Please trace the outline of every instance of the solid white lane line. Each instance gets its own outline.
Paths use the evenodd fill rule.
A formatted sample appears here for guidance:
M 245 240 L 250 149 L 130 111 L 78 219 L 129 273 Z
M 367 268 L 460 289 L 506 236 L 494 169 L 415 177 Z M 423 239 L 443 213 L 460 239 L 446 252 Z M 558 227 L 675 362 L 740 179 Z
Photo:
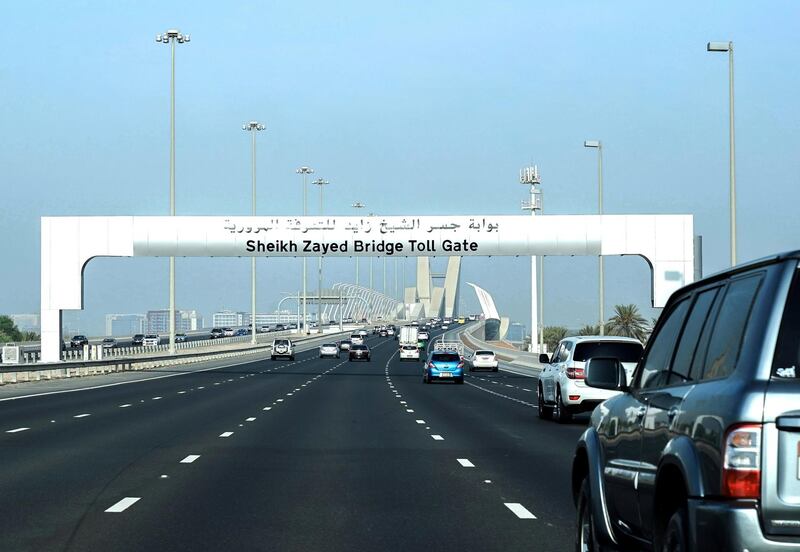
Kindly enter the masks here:
M 9 430 L 7 430 L 6 433 L 15 433 L 25 431 L 31 429 L 27 427 L 20 427 L 15 429 Z
M 131 404 L 127 403 L 125 404 L 123 404 L 118 407 L 120 408 L 126 408 L 132 406 Z
M 416 421 L 417 424 L 424 424 L 425 422 L 424 420 L 418 419 Z
M 117 513 L 122 512 L 137 502 L 142 498 L 140 497 L 126 497 L 119 501 L 115 504 L 105 510 L 105 512 L 112 513 Z
M 180 461 L 180 463 L 192 463 L 200 457 L 200 455 L 189 455 Z
M 519 503 L 504 503 L 505 506 L 521 519 L 537 519 L 536 516 Z
M 224 438 L 230 437 L 235 432 L 228 431 L 227 432 L 223 432 L 223 433 L 219 435 L 219 437 Z
M 444 440 L 444 439 L 441 435 L 435 434 L 434 434 L 430 436 L 435 440 L 440 441 Z
M 256 418 L 254 417 L 249 417 L 245 420 L 248 422 L 251 422 L 256 420 Z
M 82 418 L 90 416 L 92 414 L 86 413 L 82 413 L 84 414 L 81 414 L 73 416 L 75 418 Z
M 261 410 L 266 411 L 271 410 L 272 407 L 270 406 L 266 406 L 268 407 L 265 407 Z
M 471 461 L 467 459 L 459 458 L 457 460 L 462 467 L 469 468 L 475 467 L 473 463 Z

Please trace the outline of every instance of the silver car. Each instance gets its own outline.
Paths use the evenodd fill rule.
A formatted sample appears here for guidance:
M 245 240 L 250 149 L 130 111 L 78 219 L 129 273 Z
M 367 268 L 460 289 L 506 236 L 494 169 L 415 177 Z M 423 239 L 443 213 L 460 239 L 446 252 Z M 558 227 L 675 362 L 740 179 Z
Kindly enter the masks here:
M 576 550 L 598 550 L 602 548 L 696 551 L 800 551 L 800 345 L 800 250 L 737 266 L 676 291 L 665 306 L 630 383 L 619 358 L 594 356 L 584 368 L 587 386 L 619 393 L 594 409 L 589 426 L 577 442 L 572 471 L 572 494 L 578 511 Z
M 339 347 L 334 343 L 327 343 L 319 346 L 319 358 L 328 357 L 340 358 Z

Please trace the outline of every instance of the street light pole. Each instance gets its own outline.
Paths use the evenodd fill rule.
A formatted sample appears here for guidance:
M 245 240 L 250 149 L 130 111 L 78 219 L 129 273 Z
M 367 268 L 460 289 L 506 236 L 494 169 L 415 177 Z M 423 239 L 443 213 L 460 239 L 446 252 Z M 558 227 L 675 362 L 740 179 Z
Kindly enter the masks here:
M 584 147 L 595 148 L 598 150 L 598 183 L 599 189 L 598 194 L 598 210 L 600 215 L 603 215 L 603 169 L 602 142 L 598 140 L 588 140 L 584 142 Z M 599 257 L 599 324 L 600 336 L 605 335 L 604 306 L 604 260 L 602 254 Z
M 307 312 L 307 258 L 303 256 L 303 277 L 302 288 L 303 292 L 302 305 L 302 326 L 298 322 L 298 333 L 309 333 L 306 328 Z M 304 166 L 297 169 L 296 173 L 303 175 L 303 216 L 307 216 L 307 176 L 314 173 L 314 170 L 308 167 Z
M 369 269 L 369 286 L 370 290 L 374 290 L 373 279 L 373 256 L 368 259 L 370 260 Z M 373 217 L 375 213 L 369 213 L 368 217 Z
M 321 255 L 318 259 L 318 307 L 317 311 L 318 333 L 322 333 L 322 319 L 321 315 L 322 309 L 322 263 L 323 259 Z M 321 178 L 319 178 L 311 183 L 319 187 L 319 207 L 320 217 L 323 213 L 323 187 L 329 184 L 329 182 Z
M 731 266 L 735 266 L 737 262 L 737 236 L 736 213 L 735 156 L 735 136 L 734 113 L 734 47 L 733 42 L 709 42 L 707 45 L 707 51 L 712 52 L 727 52 L 729 59 L 729 176 L 730 184 L 729 199 L 730 221 L 730 252 Z
M 356 256 L 356 261 L 355 284 L 359 286 L 359 258 L 360 257 Z M 356 201 L 350 206 L 357 210 L 362 209 L 366 207 L 366 205 L 359 201 Z
M 251 132 L 251 164 L 252 186 L 252 216 L 256 216 L 256 133 L 265 129 L 265 126 L 255 121 L 251 121 L 242 125 L 242 130 Z M 257 344 L 256 333 L 256 256 L 251 257 L 251 344 Z
M 177 30 L 171 29 L 156 36 L 156 42 L 171 46 L 171 73 L 170 96 L 170 216 L 175 216 L 176 212 L 175 207 L 175 47 L 176 43 L 182 44 L 190 41 L 190 35 L 184 35 Z M 171 255 L 169 266 L 169 326 L 170 332 L 168 353 L 173 355 L 176 351 L 175 340 L 175 258 Z

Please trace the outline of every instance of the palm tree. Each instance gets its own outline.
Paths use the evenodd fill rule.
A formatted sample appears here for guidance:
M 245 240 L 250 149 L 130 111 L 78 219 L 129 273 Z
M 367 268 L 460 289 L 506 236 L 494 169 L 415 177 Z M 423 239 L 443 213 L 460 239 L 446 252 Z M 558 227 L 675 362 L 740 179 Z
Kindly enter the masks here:
M 583 336 L 590 336 L 599 335 L 600 331 L 598 325 L 594 325 L 586 324 L 578 331 L 578 335 Z
M 615 305 L 615 314 L 610 318 L 606 324 L 606 332 L 610 335 L 615 335 L 635 338 L 641 341 L 645 340 L 647 336 L 649 328 L 646 319 L 640 314 L 636 305 L 632 304 L 626 305 Z
M 560 340 L 567 336 L 568 330 L 567 328 L 558 326 L 546 326 L 543 330 L 543 336 L 545 344 L 547 345 L 548 351 L 554 351 L 555 348 Z

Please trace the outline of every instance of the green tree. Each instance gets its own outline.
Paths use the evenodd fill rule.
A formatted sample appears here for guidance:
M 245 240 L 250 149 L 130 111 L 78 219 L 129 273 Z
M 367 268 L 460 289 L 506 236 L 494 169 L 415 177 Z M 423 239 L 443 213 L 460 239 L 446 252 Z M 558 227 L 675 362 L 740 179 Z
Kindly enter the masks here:
M 578 335 L 583 336 L 590 336 L 599 335 L 600 332 L 599 325 L 595 325 L 587 324 L 582 327 L 578 332 Z
M 606 333 L 619 336 L 632 337 L 644 342 L 648 335 L 650 328 L 645 318 L 640 313 L 637 306 L 633 304 L 615 306 L 615 314 L 610 318 L 606 324 Z
M 11 318 L 4 315 L 0 315 L 0 342 L 4 343 L 7 342 L 13 342 L 22 341 L 22 335 Z
M 559 341 L 567 336 L 568 331 L 567 328 L 558 326 L 546 326 L 543 330 L 543 336 L 545 344 L 550 352 L 554 351 Z

